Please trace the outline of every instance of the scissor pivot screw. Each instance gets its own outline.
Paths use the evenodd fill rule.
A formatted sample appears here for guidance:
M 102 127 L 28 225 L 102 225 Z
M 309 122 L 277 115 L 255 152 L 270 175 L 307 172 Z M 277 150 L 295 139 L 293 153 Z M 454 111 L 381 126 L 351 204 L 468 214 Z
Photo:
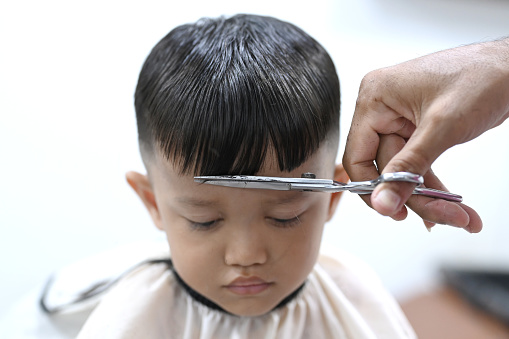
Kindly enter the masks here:
M 307 173 L 303 173 L 301 176 L 301 178 L 312 179 L 316 179 L 316 175 L 315 174 L 310 172 L 305 172 Z

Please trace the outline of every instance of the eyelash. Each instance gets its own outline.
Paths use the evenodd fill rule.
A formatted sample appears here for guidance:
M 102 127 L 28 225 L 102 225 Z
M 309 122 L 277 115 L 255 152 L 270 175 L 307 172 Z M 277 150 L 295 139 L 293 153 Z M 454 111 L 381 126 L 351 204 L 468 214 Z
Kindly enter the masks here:
M 285 228 L 289 228 L 297 225 L 301 223 L 299 216 L 295 216 L 295 217 L 290 219 L 286 219 L 270 218 L 273 222 L 276 227 Z M 219 218 L 218 220 L 214 220 L 202 223 L 189 220 L 190 223 L 192 228 L 198 230 L 208 230 L 214 227 L 220 220 Z
M 292 227 L 297 225 L 301 223 L 299 216 L 295 216 L 294 218 L 288 219 L 282 219 L 272 218 L 272 219 L 275 223 L 277 227 L 286 228 Z
M 198 230 L 207 230 L 212 228 L 219 220 L 214 220 L 206 222 L 200 223 L 201 222 L 196 222 L 189 220 L 190 223 L 192 228 Z

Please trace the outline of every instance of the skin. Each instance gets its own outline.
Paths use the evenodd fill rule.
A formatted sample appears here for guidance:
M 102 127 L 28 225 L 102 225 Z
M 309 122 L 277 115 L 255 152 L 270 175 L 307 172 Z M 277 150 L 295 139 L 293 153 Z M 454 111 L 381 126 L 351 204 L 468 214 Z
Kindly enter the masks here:
M 324 224 L 332 217 L 340 197 L 339 193 L 332 194 L 307 192 L 232 188 L 195 183 L 192 174 L 180 175 L 173 164 L 156 153 L 148 163 L 149 176 L 134 172 L 127 173 L 127 180 L 146 206 L 156 226 L 166 233 L 175 269 L 186 283 L 195 290 L 227 311 L 240 316 L 258 316 L 268 312 L 303 283 L 315 265 L 318 255 Z M 258 175 L 268 176 L 297 177 L 306 172 L 313 172 L 320 178 L 333 178 L 340 181 L 349 180 L 341 165 L 333 166 L 336 153 L 323 146 L 298 168 L 290 172 L 281 172 L 270 158 Z M 255 282 L 246 283 L 255 286 L 238 288 L 236 279 L 257 278 Z M 262 292 L 239 294 L 237 290 L 244 291 L 249 289 Z
M 407 171 L 423 175 L 427 187 L 443 190 L 447 189 L 431 169 L 431 165 L 444 151 L 453 146 L 473 139 L 488 130 L 502 123 L 509 115 L 509 39 L 454 48 L 419 58 L 394 66 L 374 71 L 366 75 L 361 84 L 351 127 L 345 149 L 343 164 L 351 179 L 355 181 L 374 179 L 381 173 Z M 413 185 L 401 183 L 386 183 L 376 188 L 371 197 L 363 197 L 366 203 L 382 214 L 397 220 L 405 219 L 407 212 L 405 204 L 420 216 L 428 228 L 438 223 L 460 227 L 472 233 L 482 230 L 482 222 L 476 211 L 466 205 L 418 196 L 411 196 Z

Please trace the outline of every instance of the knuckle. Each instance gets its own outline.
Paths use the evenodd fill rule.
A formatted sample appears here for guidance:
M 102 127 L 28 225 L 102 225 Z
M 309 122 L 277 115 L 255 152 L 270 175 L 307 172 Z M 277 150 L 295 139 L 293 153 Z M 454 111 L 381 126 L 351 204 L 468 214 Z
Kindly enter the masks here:
M 390 164 L 390 171 L 395 172 L 409 172 L 422 175 L 427 171 L 422 170 L 426 167 L 426 162 L 424 158 L 418 155 L 414 154 L 410 154 L 405 158 L 401 158 L 393 159 Z
M 357 100 L 357 105 L 361 104 L 366 98 L 374 97 L 376 101 L 377 96 L 377 92 L 380 87 L 381 83 L 382 74 L 381 70 L 375 70 L 366 74 L 361 81 L 360 86 L 359 92 Z

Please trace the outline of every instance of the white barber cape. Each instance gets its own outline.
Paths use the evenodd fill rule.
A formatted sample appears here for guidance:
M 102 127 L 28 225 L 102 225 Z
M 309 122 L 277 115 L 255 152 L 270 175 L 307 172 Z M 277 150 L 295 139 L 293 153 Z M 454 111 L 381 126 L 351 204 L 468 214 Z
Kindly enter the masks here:
M 0 322 L 0 338 L 7 338 L 100 338 L 198 338 L 202 339 L 223 338 L 351 338 L 355 339 L 374 338 L 416 338 L 415 334 L 394 299 L 389 295 L 373 272 L 362 262 L 346 253 L 337 251 L 323 251 L 301 292 L 287 304 L 267 314 L 257 317 L 237 317 L 208 307 L 193 299 L 182 287 L 166 264 L 150 264 L 139 267 L 124 277 L 102 296 L 83 302 L 57 314 L 51 315 L 44 314 L 38 307 L 36 293 L 17 304 L 12 312 Z M 111 265 L 122 266 L 122 270 L 146 259 L 169 257 L 168 251 L 152 245 L 119 249 L 73 265 L 58 275 L 49 292 L 48 302 L 69 299 L 71 294 L 78 295 L 98 282 L 98 275 L 112 279 Z M 113 265 L 122 261 L 122 265 Z

